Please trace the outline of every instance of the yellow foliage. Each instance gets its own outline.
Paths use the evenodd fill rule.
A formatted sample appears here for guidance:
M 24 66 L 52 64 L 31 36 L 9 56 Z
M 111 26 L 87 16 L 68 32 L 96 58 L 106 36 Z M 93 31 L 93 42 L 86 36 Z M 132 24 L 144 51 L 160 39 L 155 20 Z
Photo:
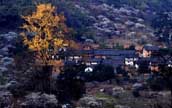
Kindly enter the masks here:
M 61 39 L 55 39 L 54 42 L 55 45 L 58 46 L 62 46 L 63 44 L 63 40 Z
M 50 4 L 40 4 L 36 7 L 36 11 L 34 12 L 30 15 L 26 16 L 22 16 L 26 23 L 25 22 L 21 28 L 25 30 L 25 32 L 22 32 L 21 35 L 23 38 L 23 43 L 28 46 L 28 47 L 30 50 L 38 52 L 38 55 L 36 56 L 41 57 L 42 60 L 43 58 L 44 63 L 47 63 L 49 55 L 51 55 L 48 49 L 53 49 L 53 51 L 51 53 L 57 53 L 58 49 L 59 48 L 63 46 L 63 44 L 66 44 L 66 34 L 68 33 L 68 29 L 64 22 L 65 22 L 65 17 L 62 15 L 57 15 L 56 12 L 56 8 Z

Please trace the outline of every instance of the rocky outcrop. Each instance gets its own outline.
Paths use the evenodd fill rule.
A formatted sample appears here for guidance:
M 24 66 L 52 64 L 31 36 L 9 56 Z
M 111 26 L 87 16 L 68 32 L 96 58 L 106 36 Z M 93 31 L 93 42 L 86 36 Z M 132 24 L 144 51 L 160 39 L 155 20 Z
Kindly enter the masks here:
M 7 91 L 0 91 L 0 108 L 11 108 L 12 106 L 13 101 L 13 97 L 11 93 Z
M 13 75 L 9 75 L 13 72 L 9 72 L 12 70 L 9 70 L 9 67 L 14 66 L 14 59 L 10 56 L 12 56 L 12 49 L 15 49 L 15 47 L 18 35 L 14 32 L 8 32 L 10 33 L 2 34 L 0 36 L 0 79 L 3 79 L 4 81 L 7 80 L 7 81 L 12 78 L 8 78 Z M 5 82 L 1 82 L 0 80 L 0 84 L 3 83 Z
M 84 97 L 80 99 L 80 107 L 93 108 L 103 108 L 102 104 L 99 102 L 98 101 L 95 97 L 89 96 L 88 97 Z
M 131 108 L 129 106 L 119 105 L 115 105 L 115 107 L 113 108 Z
M 5 34 L 0 34 L 0 55 L 5 56 L 9 56 L 10 55 L 10 51 L 9 53 L 10 49 L 15 48 L 15 44 L 18 37 L 18 36 L 19 35 L 14 32 L 9 32 Z
M 109 98 L 105 96 L 106 97 L 100 97 L 90 96 L 86 96 L 82 98 L 79 100 L 79 108 L 114 108 L 115 103 L 116 104 L 114 100 Z
M 21 106 L 24 108 L 28 107 L 26 108 L 33 108 L 31 107 L 35 108 L 39 108 L 37 107 L 42 108 L 58 108 L 58 102 L 55 95 L 51 95 L 38 93 L 32 93 L 26 96 L 25 97 L 24 103 L 23 101 L 21 104 Z

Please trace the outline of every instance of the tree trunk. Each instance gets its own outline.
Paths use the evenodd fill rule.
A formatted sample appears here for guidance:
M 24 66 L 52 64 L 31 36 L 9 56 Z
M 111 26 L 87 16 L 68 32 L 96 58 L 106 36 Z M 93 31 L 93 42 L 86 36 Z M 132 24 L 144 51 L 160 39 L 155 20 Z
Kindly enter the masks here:
M 172 105 L 172 87 L 171 89 L 171 107 Z
M 35 77 L 36 82 L 35 83 L 36 89 L 35 87 L 36 91 L 39 91 L 43 93 L 47 93 L 50 94 L 51 90 L 51 80 L 52 70 L 52 66 L 49 66 L 47 65 L 42 67 L 41 71 L 38 72 Z
M 42 75 L 43 73 L 42 86 L 42 91 L 49 94 L 51 93 L 51 80 L 52 70 L 52 66 L 44 66 L 42 70 L 43 71 Z

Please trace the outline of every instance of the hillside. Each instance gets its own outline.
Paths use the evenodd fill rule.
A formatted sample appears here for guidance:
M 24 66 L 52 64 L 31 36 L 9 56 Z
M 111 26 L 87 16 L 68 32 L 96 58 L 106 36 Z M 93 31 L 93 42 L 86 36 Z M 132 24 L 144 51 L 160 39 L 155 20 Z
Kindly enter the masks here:
M 132 45 L 152 44 L 165 46 L 164 44 L 157 41 L 158 37 L 154 34 L 155 30 L 152 26 L 152 21 L 156 16 L 157 13 L 170 11 L 172 10 L 170 5 L 172 4 L 170 0 L 166 0 L 162 2 L 162 0 L 104 0 L 48 0 L 19 0 L 11 0 L 7 2 L 3 0 L 0 3 L 1 7 L 0 10 L 0 19 L 1 17 L 0 24 L 1 32 L 5 32 L 10 30 L 13 31 L 20 31 L 19 27 L 21 26 L 22 20 L 19 16 L 27 14 L 33 11 L 36 3 L 51 3 L 58 7 L 59 12 L 64 14 L 66 17 L 68 26 L 72 28 L 74 32 L 73 32 L 76 39 L 80 41 L 84 41 L 87 39 L 93 39 L 94 42 L 99 44 L 104 47 L 108 47 L 112 48 L 118 45 L 123 46 L 123 45 L 127 46 Z
M 0 0 L 0 108 L 172 108 L 172 19 L 172 0 Z

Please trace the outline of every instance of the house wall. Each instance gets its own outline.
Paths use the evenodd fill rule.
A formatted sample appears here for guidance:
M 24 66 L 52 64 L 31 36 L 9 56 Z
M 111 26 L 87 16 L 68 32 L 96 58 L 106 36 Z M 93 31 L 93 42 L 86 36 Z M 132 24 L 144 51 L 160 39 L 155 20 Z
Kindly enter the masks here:
M 150 66 L 151 71 L 154 72 L 159 72 L 160 71 L 159 66 Z
M 146 51 L 148 50 L 143 49 L 143 54 L 142 54 L 144 58 L 151 57 L 152 52 L 150 51 Z

